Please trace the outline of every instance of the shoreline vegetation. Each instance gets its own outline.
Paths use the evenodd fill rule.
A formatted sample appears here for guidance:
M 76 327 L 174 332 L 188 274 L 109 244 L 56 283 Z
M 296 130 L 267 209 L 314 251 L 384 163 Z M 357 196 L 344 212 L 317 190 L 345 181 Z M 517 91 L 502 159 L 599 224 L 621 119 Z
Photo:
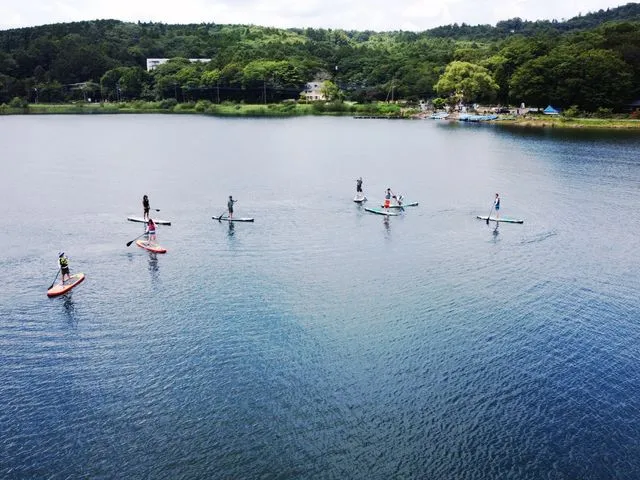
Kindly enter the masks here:
M 109 103 L 29 104 L 20 106 L 0 105 L 0 115 L 108 114 L 196 114 L 223 117 L 266 117 L 281 118 L 314 115 L 350 116 L 365 119 L 420 119 L 443 122 L 443 120 L 430 120 L 428 115 L 417 107 L 409 107 L 391 103 L 356 104 L 347 102 L 334 103 L 324 102 L 305 103 L 287 102 L 275 104 L 249 104 L 225 102 L 220 105 L 205 101 L 182 103 L 165 100 L 156 102 L 135 101 L 129 102 Z M 610 129 L 640 129 L 640 121 L 628 115 L 600 118 L 590 118 L 575 116 L 532 114 L 523 115 L 501 115 L 495 120 L 486 123 L 535 128 L 587 128 Z M 458 116 L 454 112 L 445 121 L 458 121 Z

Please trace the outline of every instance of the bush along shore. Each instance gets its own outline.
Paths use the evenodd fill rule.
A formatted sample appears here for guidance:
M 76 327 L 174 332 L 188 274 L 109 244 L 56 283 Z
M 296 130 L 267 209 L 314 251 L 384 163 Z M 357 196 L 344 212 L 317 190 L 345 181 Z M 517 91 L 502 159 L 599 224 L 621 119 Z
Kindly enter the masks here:
M 19 99 L 15 99 L 8 104 L 0 104 L 0 114 L 106 114 L 129 113 L 163 113 L 186 114 L 204 114 L 218 116 L 249 117 L 288 117 L 308 115 L 345 115 L 390 118 L 412 118 L 420 109 L 380 102 L 367 104 L 358 104 L 346 102 L 316 102 L 310 103 L 286 102 L 270 104 L 250 104 L 227 102 L 218 104 L 205 100 L 195 102 L 179 103 L 174 99 L 167 99 L 159 101 L 146 101 L 90 103 L 85 102 L 68 104 L 29 104 Z
M 359 118 L 404 119 L 429 119 L 418 107 L 392 103 L 380 102 L 361 104 L 346 102 L 317 102 L 309 103 L 285 102 L 274 104 L 250 104 L 227 102 L 217 104 L 203 99 L 197 102 L 179 103 L 174 99 L 167 99 L 159 101 L 145 101 L 90 103 L 86 102 L 66 104 L 29 104 L 19 99 L 15 99 L 11 103 L 0 105 L 0 115 L 10 115 L 33 114 L 39 115 L 56 114 L 197 114 L 225 117 L 289 117 L 309 115 L 320 115 L 351 116 Z M 629 114 L 613 114 L 609 112 L 589 115 L 569 109 L 567 114 L 551 116 L 541 114 L 513 115 L 500 115 L 496 121 L 486 123 L 536 128 L 579 128 L 640 129 L 640 119 L 637 112 Z M 451 115 L 447 121 L 458 121 L 457 115 Z

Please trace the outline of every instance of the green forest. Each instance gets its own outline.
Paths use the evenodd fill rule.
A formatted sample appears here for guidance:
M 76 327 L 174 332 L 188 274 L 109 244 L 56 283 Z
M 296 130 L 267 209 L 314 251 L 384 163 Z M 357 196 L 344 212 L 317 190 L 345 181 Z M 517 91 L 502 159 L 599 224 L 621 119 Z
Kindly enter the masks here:
M 640 98 L 640 3 L 620 7 L 591 13 L 563 21 L 524 21 L 518 18 L 498 22 L 495 26 L 454 24 L 417 33 L 405 31 L 383 32 L 307 28 L 280 29 L 249 25 L 130 23 L 113 20 L 84 21 L 0 31 L 0 104 L 14 102 L 42 103 L 147 101 L 269 103 L 298 100 L 308 81 L 329 79 L 327 93 L 331 100 L 365 103 L 388 100 L 405 100 L 411 102 L 433 99 L 450 102 L 483 102 L 506 105 L 573 107 L 589 113 L 604 109 L 616 112 L 628 111 L 632 102 Z M 147 72 L 146 58 L 169 58 L 173 60 Z M 195 58 L 206 58 L 208 62 L 189 62 Z

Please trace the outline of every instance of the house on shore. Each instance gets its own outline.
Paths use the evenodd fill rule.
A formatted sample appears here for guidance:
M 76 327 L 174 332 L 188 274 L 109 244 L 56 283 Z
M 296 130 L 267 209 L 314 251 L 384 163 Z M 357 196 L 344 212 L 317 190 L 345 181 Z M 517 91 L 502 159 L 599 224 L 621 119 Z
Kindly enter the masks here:
M 314 80 L 316 81 L 309 82 L 305 85 L 305 89 L 300 94 L 301 98 L 307 101 L 323 101 L 327 99 L 321 91 L 324 81 Z

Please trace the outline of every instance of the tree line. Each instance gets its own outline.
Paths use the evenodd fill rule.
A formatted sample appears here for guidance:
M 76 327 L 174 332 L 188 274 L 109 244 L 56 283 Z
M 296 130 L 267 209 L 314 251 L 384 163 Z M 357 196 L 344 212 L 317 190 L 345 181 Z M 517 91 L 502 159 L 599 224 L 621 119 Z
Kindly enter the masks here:
M 0 103 L 7 103 L 17 97 L 28 102 L 111 101 L 158 100 L 266 103 L 298 98 L 306 83 L 315 79 L 330 80 L 338 89 L 334 97 L 363 103 L 390 99 L 414 101 L 437 98 L 447 102 L 487 102 L 516 105 L 576 107 L 589 112 L 601 109 L 622 110 L 640 95 L 640 4 L 629 4 L 623 7 L 581 15 L 564 22 L 547 21 L 527 22 L 516 18 L 493 25 L 451 25 L 420 32 L 383 32 L 324 29 L 280 29 L 249 25 L 130 23 L 111 20 L 76 22 L 0 31 Z M 147 73 L 146 58 L 169 58 L 173 59 Z M 207 63 L 191 63 L 188 58 L 207 58 Z

